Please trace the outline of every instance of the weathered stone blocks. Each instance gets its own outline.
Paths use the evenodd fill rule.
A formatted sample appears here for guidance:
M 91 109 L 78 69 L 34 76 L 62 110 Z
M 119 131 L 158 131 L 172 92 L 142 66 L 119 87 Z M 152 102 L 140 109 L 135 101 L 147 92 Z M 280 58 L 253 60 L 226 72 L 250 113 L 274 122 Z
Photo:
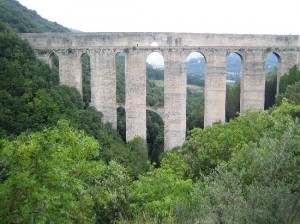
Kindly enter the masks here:
M 146 139 L 146 60 L 149 53 L 154 50 L 160 51 L 163 55 L 165 64 L 164 97 L 164 107 L 160 112 L 163 116 L 165 131 L 165 149 L 169 150 L 174 147 L 182 145 L 185 139 L 186 127 L 186 72 L 185 64 L 187 56 L 190 52 L 199 51 L 203 53 L 206 59 L 205 102 L 205 127 L 217 122 L 225 120 L 226 80 L 225 73 L 227 52 L 238 52 L 242 57 L 243 63 L 241 81 L 241 112 L 243 113 L 248 110 L 262 110 L 264 106 L 264 91 L 265 85 L 264 66 L 266 54 L 275 51 L 279 58 L 278 77 L 294 65 L 300 63 L 300 38 L 296 35 L 251 35 L 217 34 L 162 33 L 41 33 L 37 34 L 18 34 L 21 38 L 26 39 L 36 51 L 38 57 L 45 62 L 49 62 L 49 56 L 54 52 L 59 56 L 59 67 L 60 83 L 77 88 L 80 93 L 82 93 L 81 57 L 83 53 L 89 54 L 91 67 L 91 105 L 103 113 L 103 122 L 110 123 L 116 128 L 117 120 L 115 54 L 121 50 L 126 54 L 125 78 L 126 90 L 125 108 L 126 112 L 126 137 L 127 141 L 139 136 Z M 154 41 L 159 45 L 154 48 L 150 46 Z

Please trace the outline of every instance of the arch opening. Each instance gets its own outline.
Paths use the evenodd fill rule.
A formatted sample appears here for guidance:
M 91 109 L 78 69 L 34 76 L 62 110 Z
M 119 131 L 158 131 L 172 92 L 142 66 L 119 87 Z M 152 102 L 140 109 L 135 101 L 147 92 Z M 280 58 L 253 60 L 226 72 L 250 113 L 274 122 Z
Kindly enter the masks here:
M 59 58 L 57 54 L 53 52 L 54 53 L 50 54 L 49 59 L 49 67 L 50 67 L 52 71 L 54 76 L 56 77 L 57 83 L 59 83 Z
M 205 77 L 206 69 L 206 60 L 203 54 L 199 52 L 191 52 L 187 58 L 186 64 L 187 84 L 187 89 L 186 112 L 186 123 L 187 131 L 189 131 L 196 127 L 203 128 L 204 126 L 204 107 L 205 109 L 204 100 Z
M 120 52 L 115 55 L 116 73 L 116 94 L 117 98 L 116 102 L 120 105 L 125 105 L 125 98 L 126 94 L 125 87 L 125 54 L 122 52 Z
M 146 60 L 146 102 L 147 108 L 150 108 L 146 112 L 147 139 L 148 149 L 148 154 L 150 161 L 158 165 L 159 167 L 159 155 L 163 152 L 164 146 L 164 127 L 163 122 L 160 116 L 154 112 L 158 108 L 164 108 L 164 58 L 159 52 L 153 52 L 149 54 Z
M 146 104 L 151 107 L 158 108 L 164 107 L 164 60 L 161 54 L 157 52 L 153 52 L 147 57 L 146 64 L 146 96 Z
M 116 76 L 116 101 L 118 105 L 117 112 L 117 130 L 119 134 L 124 142 L 126 141 L 126 120 L 125 99 L 126 94 L 125 87 L 125 54 L 122 52 L 118 52 L 115 56 Z
M 156 113 L 152 111 L 148 110 L 146 111 L 147 127 L 147 135 L 148 153 L 148 157 L 151 162 L 151 163 L 155 163 L 156 167 L 160 167 L 160 156 L 161 154 L 164 150 L 164 123 L 162 118 Z
M 117 108 L 117 130 L 123 141 L 126 142 L 126 109 L 125 111 L 124 107 L 121 106 Z
M 81 63 L 82 81 L 82 96 L 85 107 L 87 107 L 90 105 L 91 101 L 91 70 L 90 61 L 90 57 L 88 54 L 84 53 L 81 57 Z
M 265 96 L 264 109 L 267 109 L 271 107 L 275 104 L 275 97 L 277 92 L 278 86 L 277 82 L 278 78 L 278 67 L 280 62 L 280 58 L 279 55 L 274 52 L 270 52 L 267 56 L 265 60 Z
M 242 67 L 243 61 L 241 55 L 235 52 L 231 52 L 227 57 L 226 64 L 226 94 L 225 113 L 225 117 L 226 121 L 228 121 L 232 118 L 236 117 L 237 116 L 237 112 L 240 112 L 240 97 L 241 87 L 240 83 L 242 71 Z

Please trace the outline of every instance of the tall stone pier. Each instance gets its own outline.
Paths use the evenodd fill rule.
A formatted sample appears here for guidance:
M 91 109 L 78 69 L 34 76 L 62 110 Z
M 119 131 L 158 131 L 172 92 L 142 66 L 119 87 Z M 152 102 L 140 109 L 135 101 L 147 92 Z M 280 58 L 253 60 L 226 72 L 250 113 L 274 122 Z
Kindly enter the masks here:
M 111 123 L 113 127 L 117 126 L 116 79 L 116 70 L 115 55 L 122 51 L 125 55 L 125 83 L 126 97 L 125 101 L 126 121 L 126 136 L 127 142 L 138 136 L 146 139 L 146 110 L 157 111 L 158 115 L 162 117 L 164 124 L 165 151 L 184 144 L 186 129 L 186 61 L 190 52 L 199 52 L 203 54 L 206 62 L 205 87 L 205 112 L 204 123 L 206 127 L 218 122 L 225 122 L 226 82 L 225 70 L 227 57 L 232 51 L 240 55 L 242 61 L 241 82 L 241 113 L 251 110 L 263 110 L 264 106 L 265 74 L 264 67 L 266 58 L 269 53 L 274 53 L 277 57 L 279 62 L 278 67 L 277 80 L 293 66 L 300 63 L 300 37 L 296 35 L 247 35 L 225 34 L 157 33 L 32 33 L 30 34 L 18 34 L 21 38 L 26 39 L 34 49 L 37 56 L 47 64 L 51 55 L 56 54 L 59 59 L 59 69 L 60 83 L 77 88 L 82 94 L 82 71 L 81 58 L 83 54 L 88 54 L 90 58 L 91 72 L 91 105 L 103 114 L 103 122 Z M 146 60 L 148 55 L 155 51 L 160 52 L 164 59 L 164 108 L 146 108 Z
M 125 88 L 126 96 L 125 100 L 126 120 L 126 140 L 129 141 L 138 136 L 146 139 L 146 75 L 145 58 L 146 56 L 144 51 L 139 51 L 129 50 L 126 56 L 125 75 Z
M 183 52 L 177 49 L 174 49 L 169 51 L 164 54 L 165 58 L 164 91 L 164 123 L 165 149 L 171 149 L 184 143 L 186 131 L 186 75 L 185 58 Z

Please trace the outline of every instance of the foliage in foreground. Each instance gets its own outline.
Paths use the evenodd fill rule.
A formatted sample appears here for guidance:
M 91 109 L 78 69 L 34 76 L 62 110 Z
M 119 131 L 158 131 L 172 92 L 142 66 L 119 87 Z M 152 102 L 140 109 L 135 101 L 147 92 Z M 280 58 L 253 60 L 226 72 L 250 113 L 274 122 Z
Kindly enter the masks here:
M 209 128 L 192 130 L 184 146 L 164 155 L 160 168 L 154 170 L 132 183 L 130 190 L 130 213 L 133 217 L 121 220 L 120 223 L 256 223 L 298 223 L 300 219 L 300 136 L 299 114 L 300 110 L 299 97 L 299 82 L 288 87 L 285 93 L 281 95 L 282 103 L 268 111 L 256 112 L 250 112 L 244 116 L 231 120 L 227 123 L 216 124 Z M 181 182 L 180 192 L 172 188 Z
M 286 92 L 286 88 L 290 85 L 292 85 L 297 82 L 300 81 L 300 71 L 297 65 L 295 65 L 291 68 L 290 68 L 288 73 L 283 75 L 280 80 L 279 85 L 279 93 L 282 94 Z
M 123 192 L 129 179 L 126 173 L 122 167 L 114 163 L 110 165 L 106 165 L 102 162 L 93 159 L 99 154 L 98 147 L 98 142 L 93 138 L 86 135 L 83 131 L 79 131 L 71 127 L 67 122 L 62 120 L 57 125 L 57 127 L 45 130 L 28 135 L 23 134 L 11 142 L 6 141 L 0 155 L 0 162 L 2 166 L 0 188 L 0 221 L 6 223 L 16 222 L 19 223 L 44 223 L 49 222 L 60 223 L 58 222 L 67 223 L 74 222 L 89 223 L 94 222 L 96 218 L 103 217 L 103 213 L 108 212 L 107 208 L 113 205 L 115 209 L 122 209 L 122 199 L 119 197 Z
M 300 125 L 297 117 L 290 116 L 296 111 L 300 112 L 300 106 L 286 103 L 268 112 L 253 112 L 224 124 L 217 124 L 210 128 L 193 130 L 184 146 L 165 155 L 160 168 L 153 171 L 135 181 L 130 189 L 130 211 L 135 216 L 131 219 L 121 221 L 121 223 L 137 223 L 142 220 L 146 223 L 298 223 L 300 215 L 300 166 Z M 172 188 L 180 183 L 179 188 Z

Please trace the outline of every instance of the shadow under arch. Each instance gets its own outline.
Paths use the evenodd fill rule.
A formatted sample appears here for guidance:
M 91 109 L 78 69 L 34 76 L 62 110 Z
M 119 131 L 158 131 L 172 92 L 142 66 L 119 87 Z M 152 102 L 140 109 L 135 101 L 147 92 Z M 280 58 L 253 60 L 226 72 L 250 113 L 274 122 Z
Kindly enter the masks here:
M 243 68 L 243 62 L 244 60 L 242 56 L 239 52 L 233 51 L 228 54 L 226 60 L 226 90 L 225 117 L 226 121 L 228 121 L 232 118 L 236 117 L 238 112 L 240 112 L 241 84 L 241 79 Z
M 60 81 L 59 74 L 59 57 L 55 52 L 51 52 L 49 56 L 48 61 L 49 66 L 52 71 L 53 75 L 55 76 L 55 79 L 57 82 L 58 85 Z
M 81 62 L 81 67 L 82 85 L 82 96 L 85 107 L 87 107 L 90 105 L 91 101 L 91 72 L 90 57 L 87 53 L 83 53 L 81 56 L 80 60 Z
M 119 106 L 117 109 L 117 131 L 124 142 L 126 142 L 126 111 L 124 107 L 123 106 Z
M 279 72 L 280 68 L 281 59 L 279 54 L 275 52 L 269 52 L 266 56 L 265 61 L 265 65 L 264 69 L 265 75 L 265 92 L 264 109 L 267 109 L 271 107 L 275 104 L 275 99 L 277 92 L 278 94 L 280 76 Z
M 115 58 L 116 76 L 116 98 L 117 96 L 116 102 L 119 104 L 124 104 L 125 106 L 126 93 L 125 88 L 126 90 L 125 73 L 125 68 L 126 56 L 124 52 L 122 51 L 120 51 L 116 53 Z
M 156 164 L 156 166 L 160 166 L 160 155 L 164 150 L 164 122 L 162 118 L 156 113 L 152 111 L 148 110 L 146 111 L 147 121 L 147 137 L 148 151 L 148 155 L 149 159 L 151 162 Z

